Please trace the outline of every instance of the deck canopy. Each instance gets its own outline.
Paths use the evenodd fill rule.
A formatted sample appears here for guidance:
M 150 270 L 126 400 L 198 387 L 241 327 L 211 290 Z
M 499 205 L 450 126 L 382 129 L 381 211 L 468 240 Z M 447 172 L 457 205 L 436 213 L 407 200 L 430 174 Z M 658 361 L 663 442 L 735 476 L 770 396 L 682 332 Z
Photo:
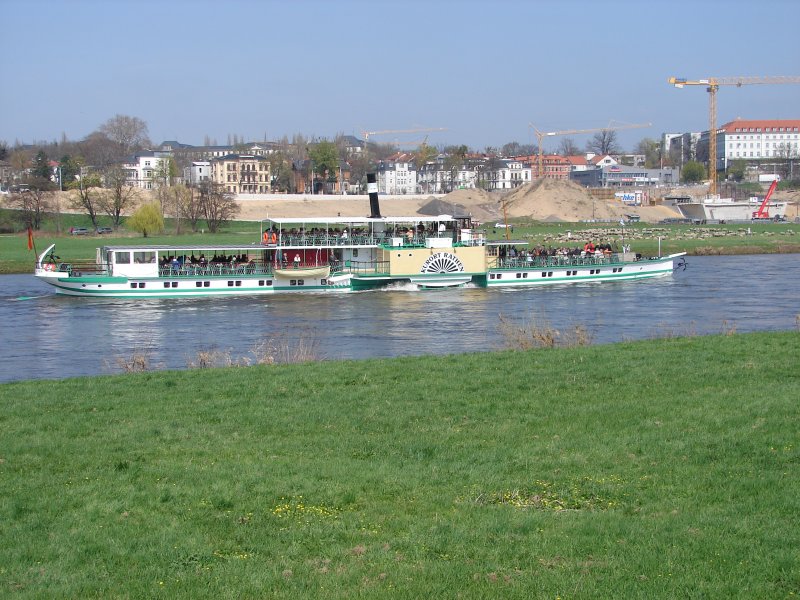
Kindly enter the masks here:
M 302 225 L 307 223 L 314 225 L 338 225 L 336 226 L 387 224 L 429 223 L 452 222 L 456 220 L 453 216 L 449 215 L 428 216 L 420 215 L 414 216 L 392 217 L 373 218 L 367 217 L 313 217 L 269 218 L 262 220 L 262 223 L 271 223 L 279 226 L 290 225 Z

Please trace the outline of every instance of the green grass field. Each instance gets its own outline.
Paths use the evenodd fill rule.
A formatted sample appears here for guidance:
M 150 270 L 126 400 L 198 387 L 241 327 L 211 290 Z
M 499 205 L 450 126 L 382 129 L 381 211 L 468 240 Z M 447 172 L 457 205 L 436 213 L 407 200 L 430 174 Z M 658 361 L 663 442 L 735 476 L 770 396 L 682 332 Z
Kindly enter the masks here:
M 633 598 L 792 598 L 800 592 L 798 404 L 800 333 L 787 332 L 671 339 L 565 349 L 166 372 L 0 385 L 0 595 L 22 598 Z

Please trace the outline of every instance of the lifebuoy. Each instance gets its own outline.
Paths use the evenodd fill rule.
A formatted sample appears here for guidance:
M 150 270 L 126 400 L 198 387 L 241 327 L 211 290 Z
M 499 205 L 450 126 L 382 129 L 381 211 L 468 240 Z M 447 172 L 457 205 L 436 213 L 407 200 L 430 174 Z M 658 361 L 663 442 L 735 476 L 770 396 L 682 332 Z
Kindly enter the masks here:
M 267 244 L 269 241 L 269 235 L 268 231 L 264 231 L 262 238 L 263 243 Z

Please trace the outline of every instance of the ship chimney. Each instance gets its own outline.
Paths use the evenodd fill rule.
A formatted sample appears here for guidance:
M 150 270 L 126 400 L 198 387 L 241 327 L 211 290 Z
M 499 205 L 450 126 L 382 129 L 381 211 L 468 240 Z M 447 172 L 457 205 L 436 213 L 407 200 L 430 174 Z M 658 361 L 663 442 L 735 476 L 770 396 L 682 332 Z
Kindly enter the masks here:
M 381 218 L 378 195 L 378 187 L 375 173 L 367 173 L 367 190 L 369 195 L 370 209 L 370 218 Z

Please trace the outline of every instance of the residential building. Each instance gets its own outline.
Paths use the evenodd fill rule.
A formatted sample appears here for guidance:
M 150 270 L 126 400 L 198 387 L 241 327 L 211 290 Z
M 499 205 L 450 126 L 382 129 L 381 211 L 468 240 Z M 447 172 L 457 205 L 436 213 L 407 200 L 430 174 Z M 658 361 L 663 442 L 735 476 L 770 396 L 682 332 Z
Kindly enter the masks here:
M 193 161 L 190 166 L 185 169 L 184 179 L 191 185 L 196 185 L 206 181 L 211 181 L 212 177 L 212 172 L 211 163 L 208 161 Z
M 211 171 L 211 180 L 215 183 L 223 185 L 226 191 L 233 194 L 265 194 L 270 193 L 271 178 L 270 173 L 270 164 L 264 157 L 248 154 L 228 154 L 228 155 L 212 159 L 210 163 Z
M 376 178 L 379 193 L 391 195 L 403 195 L 416 193 L 417 189 L 417 172 L 413 155 L 405 153 L 399 153 L 382 162 L 377 165 Z
M 161 185 L 170 185 L 168 162 L 170 158 L 169 152 L 157 151 L 141 151 L 124 160 L 122 167 L 125 171 L 127 185 L 144 189 L 153 189 Z

